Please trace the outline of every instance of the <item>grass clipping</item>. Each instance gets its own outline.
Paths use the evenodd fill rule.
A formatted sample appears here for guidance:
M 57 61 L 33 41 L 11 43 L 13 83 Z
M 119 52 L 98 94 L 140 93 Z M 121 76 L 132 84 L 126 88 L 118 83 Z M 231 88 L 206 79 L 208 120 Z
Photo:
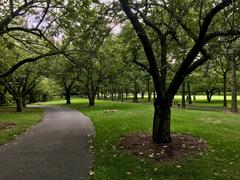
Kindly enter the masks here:
M 205 150 L 207 143 L 207 142 L 202 139 L 191 136 L 193 135 L 181 134 L 172 134 L 172 143 L 166 144 L 157 144 L 153 143 L 151 134 L 137 133 L 132 133 L 134 134 L 129 134 L 121 138 L 119 144 L 118 143 L 118 148 L 136 156 L 140 157 L 154 160 L 158 162 L 170 162 L 178 160 L 182 158 L 187 157 L 190 155 L 199 154 L 201 155 L 204 150 Z

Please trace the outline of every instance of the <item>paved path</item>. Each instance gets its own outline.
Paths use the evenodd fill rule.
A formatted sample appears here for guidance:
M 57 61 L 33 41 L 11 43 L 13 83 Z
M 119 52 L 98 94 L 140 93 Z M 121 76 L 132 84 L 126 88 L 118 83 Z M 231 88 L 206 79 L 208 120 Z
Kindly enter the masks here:
M 92 162 L 92 156 L 89 150 L 90 142 L 89 144 L 90 137 L 88 136 L 94 133 L 94 129 L 90 120 L 80 112 L 60 107 L 44 107 L 45 113 L 43 121 L 25 134 L 8 144 L 0 147 L 0 180 L 79 180 L 83 179 L 85 180 L 89 179 L 88 172 Z

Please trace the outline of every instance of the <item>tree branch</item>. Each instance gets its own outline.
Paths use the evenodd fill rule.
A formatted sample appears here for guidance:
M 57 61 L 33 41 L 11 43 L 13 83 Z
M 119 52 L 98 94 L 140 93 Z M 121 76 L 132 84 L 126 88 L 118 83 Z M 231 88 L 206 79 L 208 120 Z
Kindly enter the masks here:
M 18 68 L 23 65 L 30 62 L 35 62 L 40 59 L 51 56 L 56 55 L 60 53 L 61 52 L 57 51 L 55 52 L 51 52 L 44 54 L 34 57 L 27 58 L 20 61 L 14 65 L 8 70 L 4 72 L 0 73 L 0 78 L 2 78 L 11 74 Z

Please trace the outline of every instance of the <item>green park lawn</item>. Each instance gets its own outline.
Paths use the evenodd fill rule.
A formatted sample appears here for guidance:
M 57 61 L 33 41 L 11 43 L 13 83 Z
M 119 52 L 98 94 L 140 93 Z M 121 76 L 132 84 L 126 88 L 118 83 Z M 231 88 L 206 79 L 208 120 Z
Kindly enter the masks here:
M 192 106 L 208 107 L 219 108 L 223 107 L 223 95 L 216 95 L 212 96 L 211 102 L 207 102 L 206 95 L 198 95 L 196 96 L 196 100 L 195 102 L 192 97 L 192 99 L 193 103 Z M 181 95 L 176 95 L 174 99 L 175 102 L 181 103 L 181 99 L 182 99 Z M 228 108 L 230 108 L 231 104 L 231 96 L 229 95 L 228 94 L 227 99 Z M 240 96 L 238 96 L 238 101 L 239 99 L 240 100 Z M 186 101 L 186 104 L 188 104 L 188 101 Z M 239 101 L 239 105 L 240 105 L 240 101 Z
M 212 96 L 211 102 L 208 102 L 206 96 L 207 95 L 196 95 L 196 100 L 193 100 L 193 95 L 192 98 L 193 105 L 192 103 L 191 107 L 197 107 L 195 108 L 201 107 L 199 108 L 203 107 L 207 108 L 208 107 L 214 109 L 214 108 L 219 109 L 219 108 L 222 109 L 223 107 L 223 95 L 216 95 Z M 180 95 L 175 95 L 173 102 L 173 105 L 181 104 L 182 98 L 182 96 Z M 138 101 L 139 103 L 146 104 L 152 104 L 152 100 L 151 102 L 147 102 L 147 97 L 146 94 L 143 100 L 139 95 Z M 228 107 L 223 109 L 230 109 L 231 105 L 231 97 L 229 94 L 227 97 L 227 101 Z M 125 99 L 124 98 L 124 102 L 132 102 L 132 96 L 129 96 L 127 100 Z M 238 96 L 238 102 L 240 108 L 240 96 Z M 188 107 L 188 102 L 186 99 L 186 104 Z
M 88 107 L 86 99 L 78 99 L 74 98 L 70 107 L 79 110 L 91 118 L 96 129 L 96 136 L 93 141 L 93 148 L 95 161 L 93 171 L 93 179 L 99 180 L 112 179 L 144 179 L 148 180 L 153 179 L 159 180 L 160 179 L 184 179 L 199 179 L 203 180 L 208 179 L 240 179 L 240 116 L 226 112 L 202 111 L 196 110 L 184 110 L 180 108 L 172 108 L 172 123 L 171 121 L 172 132 L 192 134 L 197 137 L 200 137 L 207 141 L 207 149 L 204 153 L 169 163 L 158 163 L 151 160 L 144 160 L 124 152 L 120 151 L 116 148 L 120 137 L 131 132 L 146 132 L 151 133 L 152 119 L 153 109 L 152 105 L 115 102 L 107 101 L 97 101 L 95 107 Z M 56 100 L 47 103 L 53 105 L 53 104 L 64 105 L 65 100 Z M 108 113 L 103 111 L 112 109 L 117 110 L 116 112 Z
M 29 128 L 38 123 L 41 119 L 43 114 L 43 110 L 35 108 L 25 108 L 23 113 L 16 112 L 16 108 L 15 107 L 5 106 L 0 106 L 0 124 L 7 123 L 11 123 L 14 125 L 6 129 L 0 129 L 0 145 L 4 144 L 12 140 L 17 136 L 23 133 Z

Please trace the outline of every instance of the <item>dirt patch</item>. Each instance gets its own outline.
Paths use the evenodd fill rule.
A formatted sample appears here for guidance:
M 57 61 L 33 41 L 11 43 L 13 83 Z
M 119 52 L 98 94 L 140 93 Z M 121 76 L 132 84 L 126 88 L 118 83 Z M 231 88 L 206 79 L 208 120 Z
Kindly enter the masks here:
M 207 144 L 207 142 L 202 139 L 191 136 L 193 135 L 181 134 L 172 134 L 172 138 L 173 142 L 169 144 L 156 144 L 152 142 L 152 138 L 150 134 L 138 133 L 133 133 L 135 134 L 130 134 L 125 136 L 121 138 L 120 139 L 118 146 L 119 149 L 126 151 L 134 155 L 145 158 L 152 159 L 159 162 L 168 162 L 175 161 L 187 156 L 199 153 L 201 154 L 205 149 Z
M 12 128 L 16 126 L 16 123 L 10 122 L 0 122 L 0 130 Z

